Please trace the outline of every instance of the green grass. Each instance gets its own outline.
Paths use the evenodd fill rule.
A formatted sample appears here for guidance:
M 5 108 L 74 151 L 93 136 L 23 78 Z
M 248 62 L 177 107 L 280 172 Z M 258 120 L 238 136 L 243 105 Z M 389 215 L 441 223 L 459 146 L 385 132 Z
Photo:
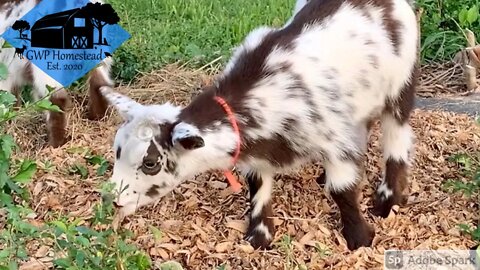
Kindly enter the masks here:
M 223 62 L 228 59 L 231 49 L 243 39 L 248 32 L 261 25 L 281 26 L 291 15 L 295 1 L 291 0 L 282 1 L 274 0 L 265 0 L 261 1 L 253 0 L 230 1 L 196 0 L 109 0 L 121 18 L 120 24 L 131 34 L 132 38 L 116 51 L 115 57 L 118 62 L 114 71 L 123 79 L 131 79 L 138 70 L 146 72 L 172 62 L 186 62 L 193 67 L 203 65 L 221 56 Z
M 229 58 L 231 50 L 234 46 L 241 42 L 248 32 L 261 25 L 280 26 L 292 15 L 295 0 L 280 1 L 276 0 L 266 0 L 260 1 L 254 0 L 232 1 L 197 0 L 109 0 L 121 18 L 120 24 L 132 35 L 131 39 L 119 48 L 115 54 L 116 63 L 114 73 L 121 79 L 129 81 L 136 75 L 138 71 L 147 72 L 161 67 L 166 64 L 175 62 L 186 63 L 191 67 L 200 67 L 222 56 L 220 63 L 224 63 Z M 424 7 L 424 15 L 422 19 L 422 60 L 441 61 L 451 59 L 466 43 L 463 32 L 464 28 L 471 28 L 480 38 L 480 16 L 478 16 L 479 0 L 417 0 L 419 6 Z

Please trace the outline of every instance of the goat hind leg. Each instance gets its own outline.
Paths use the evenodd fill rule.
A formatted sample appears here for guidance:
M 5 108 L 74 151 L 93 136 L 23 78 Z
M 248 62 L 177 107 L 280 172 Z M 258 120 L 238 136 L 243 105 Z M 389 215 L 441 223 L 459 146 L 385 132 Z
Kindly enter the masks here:
M 48 144 L 54 148 L 62 146 L 68 139 L 66 135 L 67 118 L 66 117 L 67 112 L 71 104 L 70 98 L 66 90 L 49 76 L 38 68 L 32 65 L 28 65 L 29 72 L 31 72 L 33 84 L 33 97 L 36 101 L 47 96 L 48 91 L 46 85 L 56 88 L 50 97 L 50 100 L 53 105 L 57 105 L 62 111 L 60 112 L 46 111 L 45 115 L 47 127 L 48 140 Z
M 361 212 L 358 200 L 359 191 L 357 181 L 360 167 L 356 161 L 352 160 L 336 160 L 335 162 L 325 161 L 326 177 L 326 186 L 331 196 L 339 208 L 343 227 L 342 233 L 350 250 L 354 250 L 363 246 L 371 246 L 375 233 L 373 227 L 366 221 Z

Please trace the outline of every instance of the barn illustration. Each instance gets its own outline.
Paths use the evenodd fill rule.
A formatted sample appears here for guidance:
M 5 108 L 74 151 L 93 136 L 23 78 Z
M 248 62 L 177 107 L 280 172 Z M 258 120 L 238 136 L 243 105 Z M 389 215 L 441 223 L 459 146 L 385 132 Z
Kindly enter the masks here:
M 36 47 L 58 49 L 92 49 L 94 45 L 94 30 L 95 28 L 91 21 L 89 16 L 79 8 L 73 9 L 48 15 L 43 17 L 34 23 L 31 29 L 31 47 Z

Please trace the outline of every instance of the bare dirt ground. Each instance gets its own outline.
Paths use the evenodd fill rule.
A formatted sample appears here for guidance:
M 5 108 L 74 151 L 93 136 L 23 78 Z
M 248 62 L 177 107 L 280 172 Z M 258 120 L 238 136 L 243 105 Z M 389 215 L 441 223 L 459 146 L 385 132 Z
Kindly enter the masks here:
M 366 211 L 372 204 L 371 198 L 381 173 L 381 139 L 377 122 L 371 135 L 363 188 L 362 209 L 377 231 L 372 247 L 349 252 L 340 231 L 340 217 L 337 207 L 315 180 L 322 170 L 321 164 L 312 164 L 293 174 L 281 175 L 275 185 L 273 205 L 276 228 L 275 242 L 281 242 L 283 236 L 290 235 L 293 240 L 293 248 L 288 252 L 276 246 L 270 251 L 254 251 L 242 238 L 247 223 L 248 193 L 244 180 L 241 194 L 232 194 L 221 174 L 215 172 L 198 176 L 182 186 L 154 206 L 148 207 L 128 219 L 125 226 L 135 231 L 133 240 L 156 260 L 160 261 L 172 259 L 177 260 L 187 269 L 213 269 L 224 262 L 231 269 L 293 269 L 294 261 L 305 264 L 310 269 L 383 269 L 383 252 L 388 249 L 468 249 L 475 243 L 460 232 L 457 223 L 472 223 L 479 218 L 479 209 L 466 198 L 458 194 L 450 194 L 441 187 L 447 179 L 462 178 L 454 163 L 447 161 L 450 156 L 459 152 L 480 149 L 480 131 L 470 116 L 445 112 L 433 112 L 416 109 L 411 121 L 416 137 L 416 154 L 410 178 L 408 205 L 400 209 L 398 214 L 382 219 L 372 217 Z M 76 217 L 88 217 L 92 215 L 92 205 L 99 200 L 97 186 L 106 178 L 93 176 L 85 179 L 67 173 L 67 169 L 76 163 L 84 164 L 84 159 L 79 154 L 69 153 L 71 148 L 86 147 L 113 162 L 112 142 L 120 118 L 114 113 L 98 123 L 84 119 L 85 111 L 81 105 L 84 101 L 82 96 L 77 101 L 70 115 L 69 129 L 72 139 L 60 149 L 45 147 L 44 127 L 37 123 L 39 116 L 12 127 L 21 143 L 23 156 L 35 157 L 43 161 L 50 160 L 55 167 L 50 173 L 40 171 L 31 185 L 33 196 L 33 205 L 37 214 L 36 221 L 41 223 L 52 211 Z M 169 100 L 177 104 L 185 104 L 203 81 L 207 83 L 210 77 L 202 73 L 170 67 L 142 77 L 136 85 L 121 86 L 116 89 L 148 104 Z M 156 242 L 147 225 L 157 226 L 165 235 L 160 242 Z M 427 87 L 439 81 L 434 79 Z M 91 167 L 91 175 L 96 175 Z

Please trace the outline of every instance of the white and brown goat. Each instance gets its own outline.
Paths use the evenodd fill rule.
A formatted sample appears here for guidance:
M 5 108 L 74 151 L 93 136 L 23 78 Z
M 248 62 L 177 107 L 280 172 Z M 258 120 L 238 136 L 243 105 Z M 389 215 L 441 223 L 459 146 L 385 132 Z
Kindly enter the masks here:
M 32 93 L 35 101 L 44 97 L 48 94 L 47 85 L 56 89 L 50 99 L 53 104 L 58 106 L 64 112 L 47 112 L 46 115 L 49 145 L 56 147 L 63 145 L 67 141 L 66 132 L 66 112 L 70 106 L 71 102 L 69 95 L 62 86 L 48 75 L 25 58 L 16 56 L 16 48 L 4 48 L 0 50 L 0 62 L 6 64 L 9 72 L 6 80 L 0 80 L 0 90 L 5 90 L 10 92 L 18 97 L 23 86 L 27 85 L 32 85 L 33 89 Z M 97 67 L 89 73 L 88 77 L 89 91 L 88 118 L 91 120 L 97 120 L 102 118 L 105 114 L 108 105 L 104 97 L 100 94 L 99 89 L 102 86 L 114 86 L 110 76 L 110 70 L 112 63 L 111 57 L 108 57 Z M 5 32 L 14 22 L 22 17 L 42 1 L 40 0 L 7 0 L 0 2 L 0 34 Z M 0 38 L 0 49 L 5 42 L 5 39 Z M 102 3 L 102 1 L 92 1 Z
M 293 18 L 281 28 L 262 27 L 251 32 L 236 50 L 220 77 L 184 108 L 171 105 L 142 105 L 108 87 L 102 87 L 101 91 L 110 103 L 116 107 L 126 121 L 117 131 L 114 143 L 116 159 L 111 180 L 122 191 L 115 200 L 123 216 L 133 214 L 138 207 L 152 203 L 195 175 L 212 170 L 227 170 L 234 165 L 249 183 L 251 206 L 250 221 L 246 238 L 254 247 L 268 248 L 274 236 L 274 225 L 272 219 L 271 197 L 275 174 L 312 161 L 323 161 L 326 174 L 326 188 L 340 209 L 343 226 L 342 232 L 350 249 L 371 245 L 375 232 L 364 218 L 359 207 L 357 185 L 361 177 L 369 127 L 372 120 L 380 116 L 383 130 L 383 152 L 386 164 L 385 176 L 377 191 L 373 209 L 375 214 L 386 217 L 393 205 L 401 202 L 402 192 L 407 183 L 407 175 L 414 138 L 409 119 L 414 102 L 417 68 L 417 25 L 413 8 L 407 0 L 311 0 L 307 2 L 300 0 Z M 227 111 L 217 97 L 223 98 L 237 120 L 230 121 Z M 232 158 L 240 141 L 240 154 L 236 164 L 232 164 Z M 234 123 L 238 124 L 240 136 L 235 132 Z

